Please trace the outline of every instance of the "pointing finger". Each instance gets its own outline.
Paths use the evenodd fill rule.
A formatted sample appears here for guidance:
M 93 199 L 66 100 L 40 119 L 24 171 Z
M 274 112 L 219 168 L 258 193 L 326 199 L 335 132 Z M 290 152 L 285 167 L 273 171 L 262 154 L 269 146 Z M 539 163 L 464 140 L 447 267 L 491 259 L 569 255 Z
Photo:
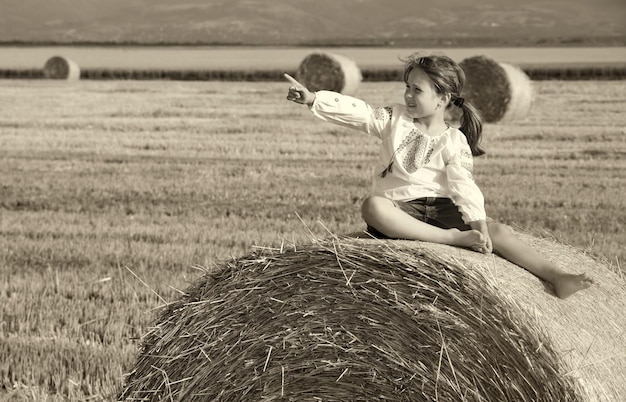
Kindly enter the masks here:
M 297 87 L 301 88 L 305 88 L 305 86 L 300 83 L 294 78 L 293 77 L 286 73 L 284 73 L 284 77 L 294 85 Z

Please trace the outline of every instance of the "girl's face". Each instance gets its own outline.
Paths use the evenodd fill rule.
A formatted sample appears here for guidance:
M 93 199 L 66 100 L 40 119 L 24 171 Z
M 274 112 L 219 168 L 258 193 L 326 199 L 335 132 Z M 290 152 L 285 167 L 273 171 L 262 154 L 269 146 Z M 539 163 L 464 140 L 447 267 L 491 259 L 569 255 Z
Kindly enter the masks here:
M 420 68 L 413 68 L 410 72 L 407 78 L 406 89 L 404 95 L 405 102 L 409 115 L 414 118 L 421 118 L 434 115 L 439 110 L 444 110 L 443 99 L 442 95 L 437 92 L 432 81 Z

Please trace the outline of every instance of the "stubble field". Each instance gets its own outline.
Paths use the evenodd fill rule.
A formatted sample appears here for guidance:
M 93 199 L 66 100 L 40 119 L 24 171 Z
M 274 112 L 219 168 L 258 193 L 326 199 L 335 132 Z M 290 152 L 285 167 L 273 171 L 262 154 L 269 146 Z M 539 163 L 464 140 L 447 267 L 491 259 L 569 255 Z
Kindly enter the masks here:
M 135 358 L 140 341 L 160 305 L 176 299 L 186 286 L 221 260 L 242 255 L 255 248 L 307 242 L 313 237 L 326 237 L 329 231 L 340 234 L 364 229 L 358 208 L 369 192 L 371 167 L 377 156 L 377 141 L 362 134 L 318 121 L 303 107 L 285 101 L 288 83 L 83 81 L 74 83 L 0 80 L 0 234 L 0 400 L 113 400 Z M 475 178 L 485 194 L 488 215 L 521 230 L 577 246 L 618 269 L 625 257 L 626 81 L 533 82 L 536 97 L 531 115 L 519 122 L 486 125 L 483 143 L 489 153 L 475 161 Z M 401 101 L 402 83 L 362 83 L 357 95 L 375 106 Z

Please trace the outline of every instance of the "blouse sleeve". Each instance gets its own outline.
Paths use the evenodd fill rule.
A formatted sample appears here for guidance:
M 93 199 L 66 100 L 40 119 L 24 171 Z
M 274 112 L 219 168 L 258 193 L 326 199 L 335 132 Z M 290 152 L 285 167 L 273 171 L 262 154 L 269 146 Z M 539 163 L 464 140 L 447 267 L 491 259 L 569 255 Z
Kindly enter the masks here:
M 480 189 L 476 184 L 473 179 L 472 173 L 473 169 L 473 159 L 471 150 L 464 135 L 459 131 L 457 138 L 452 141 L 451 154 L 446 167 L 448 179 L 448 183 L 454 202 L 459 208 L 465 223 L 480 220 L 486 220 L 486 214 L 484 206 L 484 197 Z
M 362 100 L 330 91 L 318 91 L 314 102 L 311 108 L 312 113 L 319 118 L 325 121 L 355 129 L 381 138 L 386 135 L 386 131 L 389 127 L 392 115 L 392 109 L 388 107 L 373 108 Z

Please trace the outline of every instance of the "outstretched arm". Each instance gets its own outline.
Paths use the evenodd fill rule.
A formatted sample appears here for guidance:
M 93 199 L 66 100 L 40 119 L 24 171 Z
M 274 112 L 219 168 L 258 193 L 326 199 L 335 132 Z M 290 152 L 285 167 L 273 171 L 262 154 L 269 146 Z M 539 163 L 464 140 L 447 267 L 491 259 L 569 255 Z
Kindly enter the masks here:
M 309 108 L 314 115 L 322 120 L 354 129 L 374 135 L 381 138 L 385 129 L 388 129 L 391 121 L 391 108 L 373 108 L 362 100 L 333 91 L 321 90 L 317 92 L 313 92 L 309 90 L 302 84 L 285 72 L 284 77 L 293 84 L 289 87 L 287 99 L 296 103 L 308 105 Z

